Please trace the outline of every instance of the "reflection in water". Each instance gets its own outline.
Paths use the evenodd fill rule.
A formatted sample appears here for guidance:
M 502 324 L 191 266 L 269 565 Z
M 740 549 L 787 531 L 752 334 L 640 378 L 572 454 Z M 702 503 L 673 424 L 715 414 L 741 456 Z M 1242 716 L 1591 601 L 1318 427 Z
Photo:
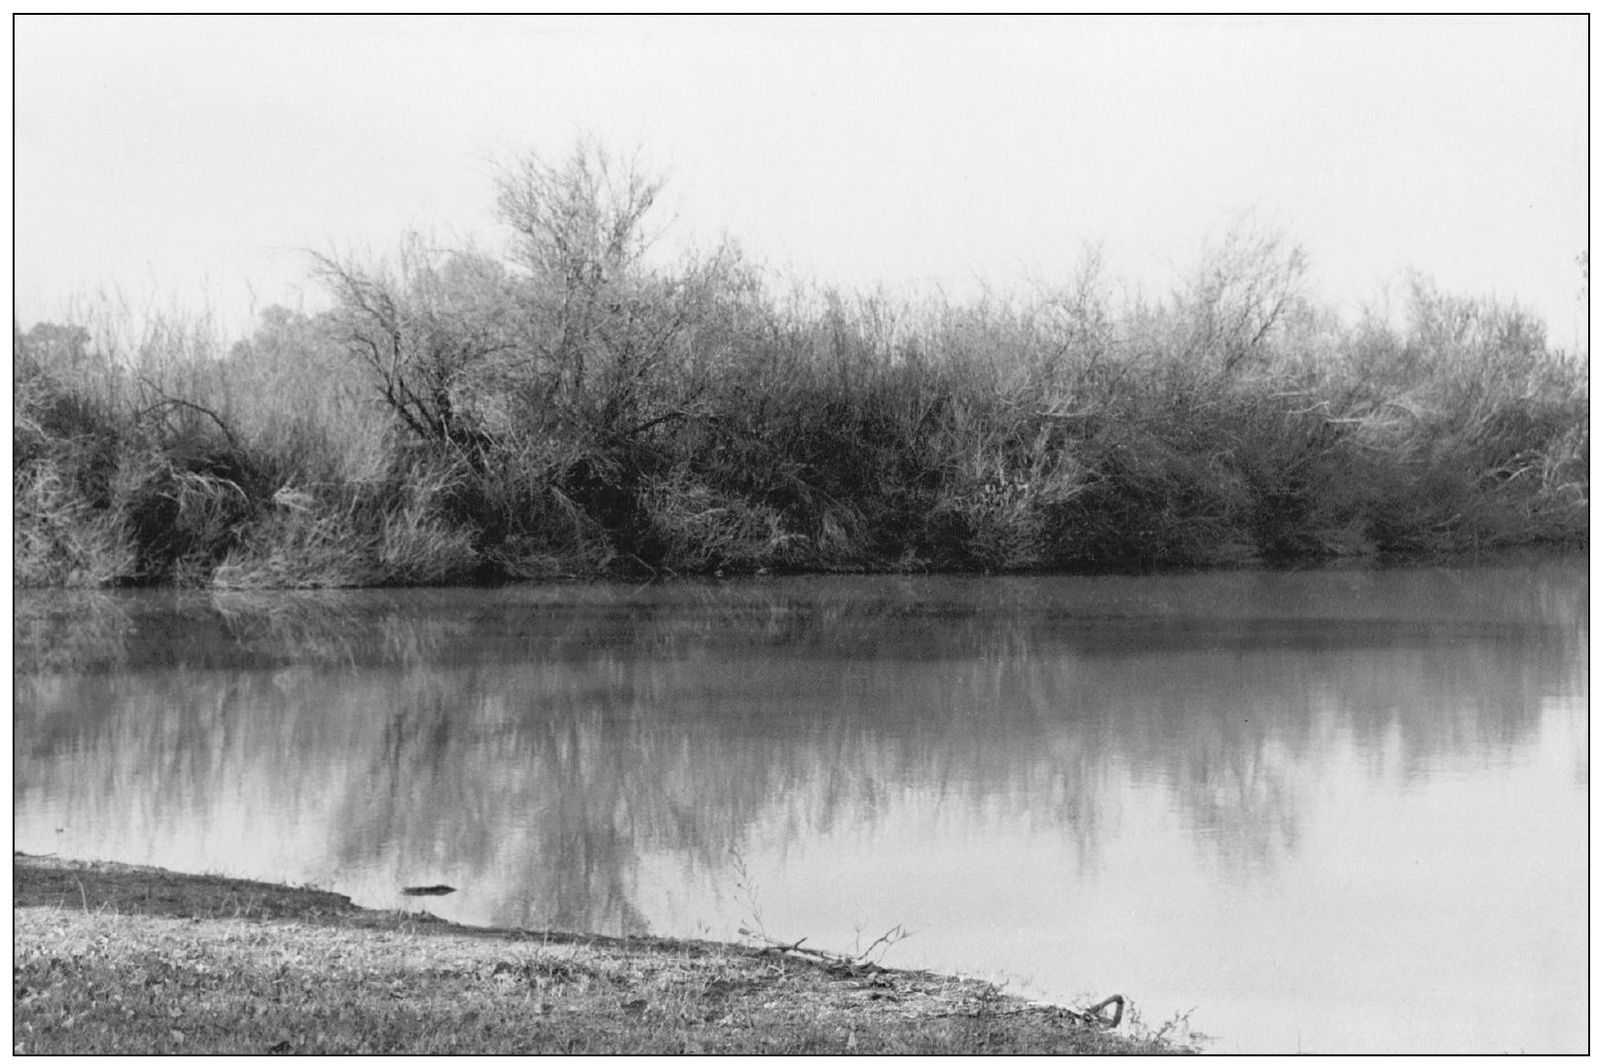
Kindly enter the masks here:
M 1365 985 L 1400 965 L 1385 952 L 1355 952 L 1376 933 L 1410 956 L 1454 955 L 1432 937 L 1453 897 L 1441 874 L 1481 876 L 1496 897 L 1467 902 L 1490 927 L 1547 921 L 1518 947 L 1554 985 L 1499 988 L 1505 1004 L 1528 989 L 1551 1015 L 1582 1017 L 1587 952 L 1572 944 L 1586 922 L 1585 568 L 1552 561 L 1487 569 L 1225 574 L 1144 578 L 817 578 L 729 584 L 344 593 L 19 595 L 15 620 L 15 829 L 18 848 L 318 883 L 390 907 L 405 883 L 448 881 L 460 892 L 428 909 L 471 922 L 623 932 L 726 935 L 756 915 L 819 944 L 848 948 L 864 919 L 924 920 L 929 956 L 910 940 L 892 961 L 998 966 L 1066 995 L 1112 979 L 1151 1003 L 1163 989 L 1213 1034 L 1235 1024 L 1225 1048 L 1297 1049 L 1262 1009 L 1276 992 L 1292 995 L 1304 1049 L 1496 1049 L 1582 1046 L 1582 1022 L 1537 1036 L 1477 1019 L 1476 994 L 1425 1002 Z M 736 888 L 736 866 L 754 871 L 762 902 Z M 1488 862 L 1489 850 L 1474 840 L 1508 837 L 1515 849 Z M 1559 781 L 1535 808 L 1534 773 Z M 1487 973 L 1486 983 L 1525 979 L 1525 969 Z

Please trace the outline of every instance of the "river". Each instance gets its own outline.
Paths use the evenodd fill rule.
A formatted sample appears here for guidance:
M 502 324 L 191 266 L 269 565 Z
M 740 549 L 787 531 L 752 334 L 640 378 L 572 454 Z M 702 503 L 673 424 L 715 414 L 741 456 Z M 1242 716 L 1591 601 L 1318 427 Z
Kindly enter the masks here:
M 14 842 L 16 849 L 323 886 L 369 906 L 417 908 L 470 923 L 733 939 L 747 933 L 996 980 L 1029 997 L 1075 1002 L 1125 992 L 1151 1028 L 1180 1016 L 1223 1052 L 1581 1052 L 1587 1048 L 1587 563 L 1579 557 L 1517 557 L 1480 565 L 1103 577 L 798 577 L 654 585 L 290 593 L 16 592 L 14 610 Z M 447 897 L 402 898 L 402 886 L 455 885 Z

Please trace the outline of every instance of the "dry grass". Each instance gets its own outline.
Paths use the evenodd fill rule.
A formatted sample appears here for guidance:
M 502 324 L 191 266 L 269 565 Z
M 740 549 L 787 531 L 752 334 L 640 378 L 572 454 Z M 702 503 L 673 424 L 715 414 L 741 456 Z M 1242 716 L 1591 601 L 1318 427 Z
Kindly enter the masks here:
M 738 946 L 653 939 L 625 940 L 463 928 L 425 917 L 358 910 L 340 895 L 133 867 L 16 856 L 14 924 L 14 1052 L 31 1054 L 132 1053 L 1089 1053 L 1176 1052 L 1178 1046 L 1149 1034 L 1119 1036 L 1084 1024 L 1073 1011 L 1014 999 L 972 980 L 846 964 Z

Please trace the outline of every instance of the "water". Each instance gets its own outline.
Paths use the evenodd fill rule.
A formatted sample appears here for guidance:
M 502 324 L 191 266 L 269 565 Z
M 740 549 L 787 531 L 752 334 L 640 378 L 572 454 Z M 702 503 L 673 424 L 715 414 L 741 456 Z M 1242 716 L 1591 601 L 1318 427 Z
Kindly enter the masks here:
M 816 578 L 669 586 L 280 594 L 18 594 L 15 625 L 15 847 L 322 886 L 371 906 L 420 908 L 463 922 L 727 938 L 746 929 L 854 953 L 898 925 L 916 932 L 885 951 L 886 963 L 980 974 L 1031 997 L 1074 1002 L 1123 991 L 1153 1027 L 1184 1011 L 1219 1051 L 1417 1052 L 1581 1051 L 1587 1048 L 1587 568 L 1582 561 L 1545 559 L 1477 568 L 1088 578 Z M 459 889 L 446 898 L 401 898 L 401 887 L 445 882 Z

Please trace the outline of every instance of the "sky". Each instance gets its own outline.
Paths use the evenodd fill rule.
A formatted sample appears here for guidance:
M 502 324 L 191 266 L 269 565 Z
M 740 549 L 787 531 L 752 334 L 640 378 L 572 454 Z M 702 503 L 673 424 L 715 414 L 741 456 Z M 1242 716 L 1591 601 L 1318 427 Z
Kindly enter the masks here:
M 1587 333 L 1578 255 L 1587 248 L 1587 22 L 1585 17 L 850 18 L 18 16 L 14 18 L 14 318 L 25 328 L 111 296 L 136 309 L 204 308 L 236 335 L 267 305 L 321 306 L 307 251 L 383 255 L 409 230 L 496 250 L 507 244 L 493 212 L 498 161 L 527 152 L 561 159 L 582 134 L 666 177 L 667 242 L 705 247 L 727 235 L 776 272 L 848 287 L 965 295 L 1068 280 L 1094 245 L 1119 289 L 1161 296 L 1183 283 L 1207 245 L 1240 220 L 1282 232 L 1308 254 L 1310 292 L 1347 315 L 1402 293 L 1407 270 L 1419 270 L 1447 292 L 1516 301 L 1547 323 L 1552 344 L 1581 348 Z

